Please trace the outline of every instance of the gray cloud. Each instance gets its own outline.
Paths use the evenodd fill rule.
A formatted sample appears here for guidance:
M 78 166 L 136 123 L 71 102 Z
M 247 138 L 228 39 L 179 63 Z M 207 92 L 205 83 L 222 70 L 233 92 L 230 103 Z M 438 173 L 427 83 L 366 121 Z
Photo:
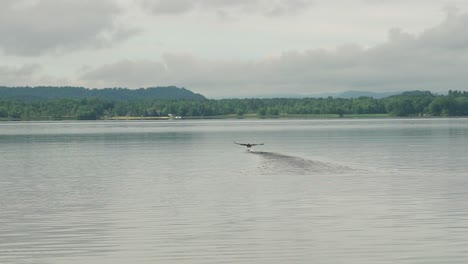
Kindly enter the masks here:
M 41 68 L 39 65 L 32 64 L 30 65 L 25 65 L 20 67 L 0 66 L 0 80 L 2 80 L 2 85 L 10 85 L 14 86 L 25 85 L 29 84 L 34 75 L 38 73 Z
M 211 11 L 227 13 L 239 11 L 245 14 L 258 13 L 268 16 L 279 16 L 295 14 L 306 9 L 312 4 L 312 0 L 238 0 L 234 1 L 230 0 L 139 0 L 142 5 L 147 9 L 152 11 L 155 15 L 170 14 L 180 14 L 195 10 L 204 11 Z
M 155 85 L 152 81 L 156 81 L 155 76 L 161 77 L 166 71 L 165 67 L 162 63 L 143 60 L 139 61 L 123 60 L 113 64 L 105 65 L 97 69 L 85 72 L 82 77 L 89 86 L 108 87 L 141 87 Z
M 266 14 L 271 16 L 275 16 L 290 15 L 295 14 L 307 8 L 311 5 L 311 2 L 306 0 L 285 0 L 281 1 L 276 1 L 276 3 L 272 8 L 268 10 Z
M 468 14 L 447 17 L 443 23 L 418 35 L 409 34 L 397 29 L 391 30 L 387 41 L 368 49 L 355 45 L 342 46 L 333 51 L 320 49 L 301 52 L 293 51 L 284 53 L 279 56 L 250 61 L 242 60 L 208 60 L 185 54 L 165 54 L 160 62 L 144 61 L 123 61 L 88 71 L 81 77 L 86 83 L 104 86 L 116 86 L 123 85 L 131 87 L 158 85 L 178 85 L 193 89 L 208 96 L 242 96 L 283 93 L 312 94 L 327 91 L 361 90 L 384 91 L 427 89 L 434 91 L 444 91 L 450 89 L 466 89 L 468 60 Z
M 188 11 L 195 7 L 195 3 L 193 1 L 189 0 L 180 0 L 166 1 L 160 0 L 162 1 L 156 0 L 157 1 L 146 0 L 142 0 L 142 3 L 145 7 L 150 8 L 153 13 L 158 14 L 174 14 L 183 13 Z
M 21 66 L 14 66 L 0 65 L 0 76 L 1 86 L 13 86 L 11 87 L 20 86 L 55 86 L 74 85 L 74 82 L 66 78 L 59 78 L 45 74 L 44 73 L 44 67 L 37 64 L 26 64 Z
M 116 20 L 121 11 L 115 1 L 105 0 L 96 1 L 88 0 L 75 1 L 71 0 L 2 0 L 0 4 L 0 47 L 6 54 L 25 55 L 38 55 L 51 51 L 57 52 L 84 47 L 101 47 L 110 45 L 114 42 L 123 40 L 133 35 L 136 31 L 118 24 Z

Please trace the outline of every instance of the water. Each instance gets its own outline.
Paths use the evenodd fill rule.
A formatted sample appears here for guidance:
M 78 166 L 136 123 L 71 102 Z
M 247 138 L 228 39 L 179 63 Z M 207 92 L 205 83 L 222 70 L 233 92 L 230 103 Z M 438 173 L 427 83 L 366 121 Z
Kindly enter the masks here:
M 286 120 L 111 122 L 0 122 L 0 263 L 270 263 L 468 263 L 468 119 L 376 119 L 372 120 Z M 250 152 L 232 141 L 266 143 Z

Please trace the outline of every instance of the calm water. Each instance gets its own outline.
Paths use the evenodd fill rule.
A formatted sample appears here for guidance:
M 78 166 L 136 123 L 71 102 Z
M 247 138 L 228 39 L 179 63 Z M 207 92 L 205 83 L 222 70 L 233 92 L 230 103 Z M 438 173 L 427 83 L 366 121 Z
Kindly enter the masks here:
M 0 263 L 269 263 L 468 263 L 468 119 L 308 120 L 109 122 L 0 122 Z M 252 153 L 231 142 L 265 142 Z

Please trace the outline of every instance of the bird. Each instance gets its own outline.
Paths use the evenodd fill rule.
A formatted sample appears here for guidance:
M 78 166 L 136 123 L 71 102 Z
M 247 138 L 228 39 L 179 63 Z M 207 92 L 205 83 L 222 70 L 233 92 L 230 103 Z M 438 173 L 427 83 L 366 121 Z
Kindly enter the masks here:
M 264 145 L 264 143 L 255 144 L 245 143 L 238 143 L 234 141 L 233 143 L 240 145 L 245 146 L 249 149 L 253 146 L 262 145 Z

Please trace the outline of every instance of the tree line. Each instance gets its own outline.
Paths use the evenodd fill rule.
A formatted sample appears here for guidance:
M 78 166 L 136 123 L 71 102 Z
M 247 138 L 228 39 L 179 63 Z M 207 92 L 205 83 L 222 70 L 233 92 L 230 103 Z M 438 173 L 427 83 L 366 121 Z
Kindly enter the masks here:
M 176 100 L 180 99 L 197 100 L 202 100 L 206 99 L 203 95 L 195 93 L 186 89 L 173 86 L 163 87 L 153 87 L 136 89 L 120 88 L 91 89 L 80 87 L 56 87 L 50 86 L 28 87 L 8 87 L 0 86 L 0 98 L 7 99 L 15 99 L 29 101 L 45 100 L 67 98 L 73 99 L 94 98 L 108 99 L 114 101 L 143 100 L 143 99 L 166 100 Z
M 123 101 L 100 98 L 67 98 L 43 100 L 0 99 L 0 120 L 52 120 L 69 119 L 86 120 L 107 119 L 120 116 L 141 117 L 162 117 L 170 114 L 185 117 L 203 117 L 234 116 L 238 117 L 251 116 L 263 117 L 268 116 L 303 115 L 314 115 L 333 114 L 339 116 L 367 114 L 384 114 L 401 117 L 410 116 L 468 116 L 468 91 L 451 91 L 446 95 L 436 95 L 427 91 L 414 91 L 379 99 L 368 97 L 361 97 L 348 99 L 331 97 L 323 98 L 284 98 L 262 99 L 255 98 L 235 99 L 172 100 L 150 99 L 143 99 Z

